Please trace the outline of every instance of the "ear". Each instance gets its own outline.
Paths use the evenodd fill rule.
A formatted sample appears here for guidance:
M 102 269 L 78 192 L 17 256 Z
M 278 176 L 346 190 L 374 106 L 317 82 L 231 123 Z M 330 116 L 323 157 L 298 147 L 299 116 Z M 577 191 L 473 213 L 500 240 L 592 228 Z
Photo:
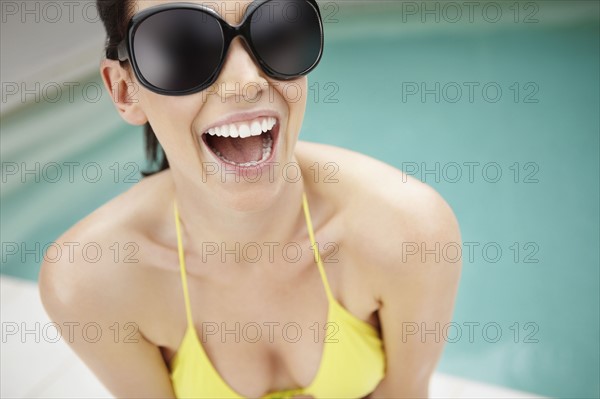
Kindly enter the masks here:
M 139 84 L 132 80 L 127 70 L 121 66 L 118 60 L 103 59 L 101 63 L 100 68 L 101 76 L 105 86 L 113 101 L 121 117 L 130 124 L 135 125 L 142 125 L 149 121 L 140 105 L 138 97 L 139 89 Z

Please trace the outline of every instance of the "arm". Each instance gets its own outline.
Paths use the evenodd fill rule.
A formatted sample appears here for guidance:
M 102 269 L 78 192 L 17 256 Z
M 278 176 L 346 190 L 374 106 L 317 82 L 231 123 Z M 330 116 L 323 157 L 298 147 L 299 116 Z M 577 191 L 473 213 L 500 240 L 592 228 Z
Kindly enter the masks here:
M 395 239 L 398 250 L 392 252 L 389 263 L 379 270 L 378 282 L 381 306 L 379 313 L 386 356 L 386 376 L 369 398 L 428 398 L 429 381 L 442 353 L 445 342 L 441 332 L 451 320 L 461 269 L 461 259 L 445 259 L 441 250 L 448 243 L 460 244 L 461 240 L 457 222 L 451 209 L 440 196 L 431 189 L 427 189 L 426 200 L 422 202 L 429 205 L 414 214 L 415 218 L 411 223 L 416 231 L 411 234 L 410 238 L 396 236 Z M 405 217 L 403 222 L 398 219 L 398 226 L 406 226 Z M 423 253 L 425 248 L 429 251 L 438 248 L 434 253 Z
M 83 259 L 76 259 L 72 262 L 62 260 L 56 263 L 44 263 L 40 272 L 39 287 L 42 302 L 50 318 L 60 326 L 63 339 L 92 371 L 115 397 L 140 398 L 170 398 L 174 397 L 167 368 L 158 347 L 145 339 L 134 320 L 126 316 L 123 310 L 129 306 L 118 299 L 118 292 L 128 292 L 114 282 L 120 276 L 109 273 L 114 272 L 114 265 L 86 264 Z M 74 326 L 70 333 L 68 325 Z M 91 327 L 87 329 L 83 328 L 86 324 Z M 98 330 L 102 334 L 97 337 Z

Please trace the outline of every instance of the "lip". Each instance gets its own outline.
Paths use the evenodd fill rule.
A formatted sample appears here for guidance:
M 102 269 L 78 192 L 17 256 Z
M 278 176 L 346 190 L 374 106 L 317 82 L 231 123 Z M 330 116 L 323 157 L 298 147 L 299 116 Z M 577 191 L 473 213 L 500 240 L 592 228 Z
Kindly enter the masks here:
M 277 155 L 278 146 L 281 129 L 281 119 L 279 113 L 273 111 L 263 110 L 259 111 L 236 113 L 223 118 L 216 122 L 206 126 L 201 133 L 196 133 L 199 139 L 198 141 L 206 148 L 206 150 L 224 170 L 234 171 L 237 175 L 244 175 L 249 171 L 263 173 L 267 167 L 272 164 Z M 241 166 L 232 164 L 224 161 L 213 152 L 206 141 L 206 132 L 211 128 L 227 124 L 251 120 L 260 117 L 275 117 L 276 123 L 271 132 L 273 141 L 271 154 L 267 159 L 256 165 L 250 166 Z

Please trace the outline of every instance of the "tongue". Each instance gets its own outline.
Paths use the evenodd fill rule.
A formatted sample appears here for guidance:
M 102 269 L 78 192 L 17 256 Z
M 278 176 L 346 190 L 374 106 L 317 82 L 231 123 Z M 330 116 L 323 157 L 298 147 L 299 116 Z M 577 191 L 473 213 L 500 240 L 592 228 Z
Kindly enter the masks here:
M 208 136 L 207 141 L 210 146 L 228 160 L 239 164 L 254 161 L 261 161 L 263 154 L 263 135 L 252 136 L 245 138 L 236 138 L 228 137 Z

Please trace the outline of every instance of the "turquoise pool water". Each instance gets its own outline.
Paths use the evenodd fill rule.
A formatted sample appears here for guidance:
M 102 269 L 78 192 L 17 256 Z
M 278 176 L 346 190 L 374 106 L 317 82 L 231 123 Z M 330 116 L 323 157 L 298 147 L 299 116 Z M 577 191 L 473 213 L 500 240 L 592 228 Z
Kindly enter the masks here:
M 407 171 L 436 188 L 453 207 L 461 226 L 464 245 L 463 272 L 453 324 L 446 332 L 448 343 L 439 367 L 440 371 L 554 397 L 596 397 L 600 396 L 599 370 L 599 128 L 599 26 L 597 6 L 586 17 L 563 20 L 541 1 L 536 23 L 422 24 L 409 19 L 403 26 L 403 16 L 395 11 L 363 17 L 352 11 L 337 11 L 326 26 L 327 48 L 321 65 L 310 77 L 311 93 L 301 139 L 352 148 Z M 103 203 L 137 182 L 143 162 L 142 132 L 121 122 L 105 94 L 96 102 L 79 101 L 37 105 L 2 118 L 2 274 L 37 280 L 40 248 Z M 22 161 L 29 167 L 40 161 L 39 182 L 33 174 L 22 176 Z M 52 161 L 62 166 L 62 177 L 57 180 Z M 74 162 L 72 183 L 65 162 Z M 100 85 L 96 74 L 88 81 Z

